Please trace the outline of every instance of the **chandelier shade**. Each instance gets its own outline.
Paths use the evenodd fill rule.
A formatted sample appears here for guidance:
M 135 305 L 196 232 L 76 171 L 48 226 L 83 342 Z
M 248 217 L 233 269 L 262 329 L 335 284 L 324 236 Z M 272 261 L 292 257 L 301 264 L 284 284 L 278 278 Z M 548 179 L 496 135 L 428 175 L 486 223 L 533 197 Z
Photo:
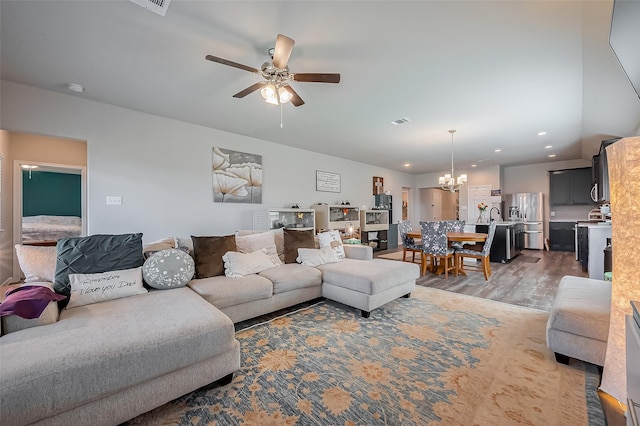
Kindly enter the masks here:
M 451 135 L 451 173 L 447 173 L 439 177 L 439 184 L 443 190 L 447 190 L 453 193 L 460 189 L 463 184 L 467 182 L 467 174 L 461 174 L 455 179 L 453 156 L 453 136 L 456 131 L 454 128 L 448 131 Z

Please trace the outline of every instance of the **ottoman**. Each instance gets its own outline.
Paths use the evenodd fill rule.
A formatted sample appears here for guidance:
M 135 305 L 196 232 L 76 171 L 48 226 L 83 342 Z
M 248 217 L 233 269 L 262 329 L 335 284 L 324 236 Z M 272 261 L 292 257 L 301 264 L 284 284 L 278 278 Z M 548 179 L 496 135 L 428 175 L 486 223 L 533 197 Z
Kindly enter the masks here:
M 569 357 L 574 358 L 600 366 L 604 364 L 609 328 L 611 305 L 611 282 L 593 279 L 571 276 L 564 276 L 561 280 L 550 313 L 546 329 L 546 338 L 548 348 L 555 353 L 556 361 L 567 364 Z
M 415 282 L 421 273 L 418 264 L 380 259 L 360 260 L 347 258 L 340 262 L 321 265 L 316 267 L 322 271 L 323 280 L 322 289 L 322 296 L 327 298 L 361 310 L 363 317 L 368 318 L 372 310 L 401 296 L 408 297 L 415 287 Z

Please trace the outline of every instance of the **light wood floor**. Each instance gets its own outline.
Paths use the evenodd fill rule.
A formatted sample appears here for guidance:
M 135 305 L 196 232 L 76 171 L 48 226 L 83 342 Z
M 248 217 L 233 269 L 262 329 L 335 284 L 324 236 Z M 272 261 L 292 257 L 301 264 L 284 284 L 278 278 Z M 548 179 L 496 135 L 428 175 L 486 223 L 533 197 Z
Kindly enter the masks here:
M 521 254 L 507 263 L 491 263 L 492 275 L 487 282 L 481 272 L 467 272 L 467 276 L 457 276 L 449 275 L 448 280 L 442 275 L 436 275 L 430 272 L 418 279 L 416 284 L 425 286 L 527 307 L 546 311 L 550 311 L 559 281 L 564 275 L 587 276 L 582 270 L 573 252 L 542 251 L 536 250 L 524 250 Z M 397 250 L 375 252 L 375 256 L 392 252 Z

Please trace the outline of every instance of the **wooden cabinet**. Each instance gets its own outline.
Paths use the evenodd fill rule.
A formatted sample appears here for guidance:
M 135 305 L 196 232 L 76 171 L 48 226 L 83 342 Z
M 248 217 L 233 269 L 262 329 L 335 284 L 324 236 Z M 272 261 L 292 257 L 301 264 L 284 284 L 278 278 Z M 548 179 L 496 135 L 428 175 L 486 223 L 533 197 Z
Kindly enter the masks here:
M 359 212 L 359 208 L 348 205 L 335 205 L 319 204 L 313 206 L 316 214 L 315 218 L 316 224 L 316 228 L 318 231 L 325 230 L 349 230 L 349 233 L 357 233 L 359 230 L 360 219 Z
M 589 167 L 583 168 L 550 171 L 550 206 L 569 205 L 590 205 L 594 204 L 590 194 L 592 186 L 592 169 Z

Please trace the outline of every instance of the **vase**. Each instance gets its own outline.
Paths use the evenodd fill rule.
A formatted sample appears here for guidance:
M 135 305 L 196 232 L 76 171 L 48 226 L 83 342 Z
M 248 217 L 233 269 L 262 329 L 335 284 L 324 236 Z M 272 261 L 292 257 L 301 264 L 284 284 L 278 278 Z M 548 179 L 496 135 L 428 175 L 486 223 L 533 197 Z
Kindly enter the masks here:
M 477 223 L 487 223 L 486 214 L 486 209 L 484 210 L 479 210 L 479 215 L 477 221 Z

